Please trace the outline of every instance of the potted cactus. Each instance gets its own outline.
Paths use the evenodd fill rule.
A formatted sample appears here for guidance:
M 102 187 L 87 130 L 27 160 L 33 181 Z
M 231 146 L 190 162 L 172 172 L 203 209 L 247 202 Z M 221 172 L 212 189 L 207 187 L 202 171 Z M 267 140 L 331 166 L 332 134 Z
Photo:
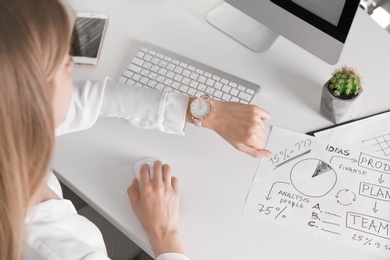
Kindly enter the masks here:
M 360 77 L 352 67 L 343 66 L 334 71 L 330 80 L 326 82 L 323 87 L 320 110 L 322 115 L 335 123 L 338 123 L 352 119 L 356 116 L 361 98 L 360 97 L 363 90 L 361 84 Z

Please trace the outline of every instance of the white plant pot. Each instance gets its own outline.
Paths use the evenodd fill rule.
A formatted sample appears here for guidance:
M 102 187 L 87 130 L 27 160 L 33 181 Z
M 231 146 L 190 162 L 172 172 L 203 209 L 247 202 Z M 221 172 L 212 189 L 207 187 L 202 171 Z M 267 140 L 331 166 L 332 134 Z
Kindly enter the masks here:
M 337 124 L 350 120 L 354 119 L 358 111 L 361 100 L 361 97 L 363 90 L 362 88 L 360 94 L 350 99 L 343 99 L 333 96 L 330 92 L 327 86 L 328 86 L 329 81 L 324 84 L 322 92 L 321 102 L 320 109 L 321 114 L 328 119 Z

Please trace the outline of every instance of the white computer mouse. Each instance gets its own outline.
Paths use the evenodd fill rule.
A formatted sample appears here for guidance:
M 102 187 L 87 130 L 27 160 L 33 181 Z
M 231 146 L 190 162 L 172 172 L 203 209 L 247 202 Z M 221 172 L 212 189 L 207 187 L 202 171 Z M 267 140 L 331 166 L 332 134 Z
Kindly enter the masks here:
M 154 162 L 157 161 L 157 160 L 162 162 L 162 160 L 158 158 L 148 158 L 141 160 L 135 163 L 135 171 L 136 177 L 139 181 L 140 179 L 140 169 L 143 164 L 148 164 L 149 166 L 151 179 L 153 179 L 153 170 Z

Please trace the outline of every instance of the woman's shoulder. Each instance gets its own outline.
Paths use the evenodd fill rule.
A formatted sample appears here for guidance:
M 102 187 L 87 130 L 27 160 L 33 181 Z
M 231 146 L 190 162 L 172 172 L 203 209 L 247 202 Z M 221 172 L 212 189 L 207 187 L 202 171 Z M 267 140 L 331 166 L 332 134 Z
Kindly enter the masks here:
M 39 204 L 33 208 L 25 222 L 26 228 L 23 255 L 25 259 L 88 259 L 92 256 L 96 259 L 107 259 L 107 254 L 102 236 L 98 228 L 91 222 L 83 216 L 78 215 L 71 202 L 67 200 L 62 199 L 60 200 L 49 200 Z

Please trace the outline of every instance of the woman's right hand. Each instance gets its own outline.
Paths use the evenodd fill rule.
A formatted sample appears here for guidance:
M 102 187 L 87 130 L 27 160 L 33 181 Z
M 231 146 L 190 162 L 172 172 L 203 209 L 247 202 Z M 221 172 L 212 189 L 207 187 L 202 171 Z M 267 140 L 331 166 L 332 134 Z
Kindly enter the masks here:
M 156 257 L 163 253 L 183 253 L 183 250 L 178 230 L 179 206 L 180 196 L 179 198 L 178 181 L 176 178 L 171 176 L 171 168 L 166 164 L 162 165 L 161 161 L 154 161 L 154 175 L 152 180 L 150 176 L 149 166 L 146 164 L 142 165 L 140 171 L 140 182 L 135 178 L 132 183 L 127 192 L 134 211 L 140 222 L 147 234 Z

